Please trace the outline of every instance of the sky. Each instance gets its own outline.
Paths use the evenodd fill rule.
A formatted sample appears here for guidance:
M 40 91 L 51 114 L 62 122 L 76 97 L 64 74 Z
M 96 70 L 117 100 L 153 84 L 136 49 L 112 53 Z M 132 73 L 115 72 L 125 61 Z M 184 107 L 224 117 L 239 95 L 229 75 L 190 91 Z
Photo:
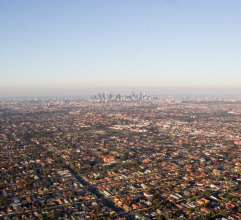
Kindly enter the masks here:
M 241 23 L 241 0 L 235 0 L 142 0 L 50 0 L 33 1 L 28 0 L 0 0 L 0 97 L 37 96 L 54 96 L 65 95 L 78 96 L 107 91 L 120 92 L 143 91 L 160 94 L 164 93 L 217 94 L 241 94 Z

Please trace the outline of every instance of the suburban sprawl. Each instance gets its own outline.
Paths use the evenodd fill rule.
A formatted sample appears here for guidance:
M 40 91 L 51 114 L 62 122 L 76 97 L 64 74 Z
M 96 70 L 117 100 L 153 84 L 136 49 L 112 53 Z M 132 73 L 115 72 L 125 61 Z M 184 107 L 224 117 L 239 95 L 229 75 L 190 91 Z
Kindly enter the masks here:
M 36 98 L 0 100 L 0 219 L 8 220 L 35 219 L 90 219 L 117 219 L 121 220 L 130 219 L 167 219 L 180 220 L 211 219 L 234 220 L 241 219 L 241 99 L 236 97 L 232 98 L 226 97 L 217 98 L 209 97 L 194 98 L 188 97 L 183 98 L 148 96 L 144 93 L 128 95 L 112 94 L 108 92 L 98 94 L 87 99 L 73 98 L 40 99 Z

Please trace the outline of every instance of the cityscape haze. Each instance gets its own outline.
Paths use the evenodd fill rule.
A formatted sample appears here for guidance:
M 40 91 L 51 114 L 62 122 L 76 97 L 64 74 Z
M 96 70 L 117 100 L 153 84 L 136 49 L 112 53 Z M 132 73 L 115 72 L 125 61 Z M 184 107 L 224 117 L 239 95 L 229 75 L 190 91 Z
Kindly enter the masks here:
M 45 1 L 0 1 L 0 27 L 1 31 L 0 52 L 0 71 L 1 75 L 0 88 L 0 97 L 35 97 L 82 96 L 87 97 L 102 90 L 109 90 L 119 93 L 127 93 L 132 90 L 144 90 L 151 94 L 159 95 L 164 94 L 176 95 L 181 94 L 188 95 L 192 94 L 203 95 L 211 94 L 232 95 L 241 94 L 240 85 L 240 75 L 241 65 L 240 54 L 241 50 L 240 41 L 241 36 L 240 23 L 241 17 L 240 12 L 241 2 L 236 0 L 232 1 L 223 0 L 181 1 L 172 0 L 152 1 L 137 0 L 129 1 L 112 1 L 108 0 L 100 1 Z
M 240 84 L 241 62 L 241 27 L 241 1 L 231 0 L 130 0 L 126 1 L 108 0 L 76 0 L 0 1 L 0 220 L 241 220 L 241 89 Z

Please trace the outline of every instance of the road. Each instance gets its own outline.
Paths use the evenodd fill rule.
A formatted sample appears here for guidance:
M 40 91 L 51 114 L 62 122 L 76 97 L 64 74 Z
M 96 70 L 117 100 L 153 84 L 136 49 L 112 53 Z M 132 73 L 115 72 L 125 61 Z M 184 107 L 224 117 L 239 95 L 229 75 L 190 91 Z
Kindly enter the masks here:
M 134 215 L 128 212 L 125 212 L 122 208 L 118 207 L 114 204 L 112 200 L 109 199 L 104 197 L 104 195 L 100 193 L 98 189 L 94 186 L 91 185 L 87 182 L 80 176 L 76 174 L 73 170 L 69 168 L 69 169 L 71 173 L 83 186 L 88 187 L 89 191 L 96 196 L 101 203 L 106 206 L 110 208 L 117 213 L 117 217 L 125 217 L 130 220 L 135 219 Z

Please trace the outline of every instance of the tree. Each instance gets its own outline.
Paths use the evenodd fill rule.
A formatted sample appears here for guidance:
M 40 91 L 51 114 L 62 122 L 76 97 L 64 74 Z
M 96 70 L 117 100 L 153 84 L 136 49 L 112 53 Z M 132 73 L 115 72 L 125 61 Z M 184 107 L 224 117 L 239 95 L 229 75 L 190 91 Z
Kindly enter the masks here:
M 57 219 L 57 216 L 55 212 L 54 213 L 54 209 L 53 211 L 49 212 L 47 216 L 52 219 Z
M 211 191 L 207 190 L 205 191 L 205 195 L 209 197 L 212 196 L 212 195 Z
M 168 219 L 172 217 L 172 213 L 170 212 L 169 211 L 167 215 Z
M 38 220 L 43 220 L 44 218 L 43 219 L 43 214 L 41 213 L 38 218 Z

